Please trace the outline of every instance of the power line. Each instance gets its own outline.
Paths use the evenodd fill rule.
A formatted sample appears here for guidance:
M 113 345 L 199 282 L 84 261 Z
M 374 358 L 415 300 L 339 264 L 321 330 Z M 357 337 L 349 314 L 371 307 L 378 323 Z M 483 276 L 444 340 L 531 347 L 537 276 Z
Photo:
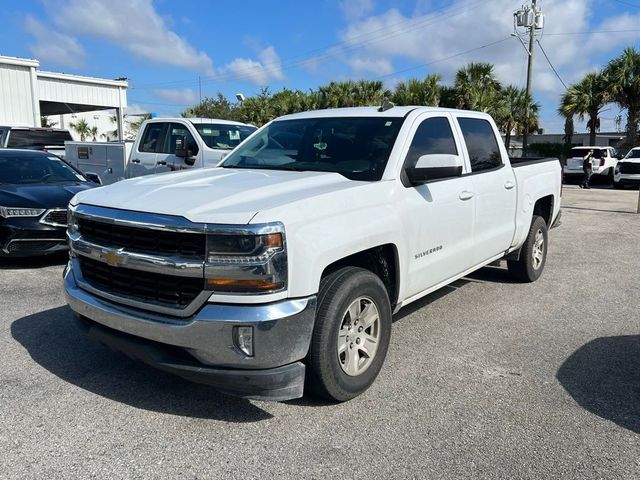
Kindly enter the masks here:
M 467 50 L 445 57 L 425 63 L 400 70 L 395 71 L 388 74 L 382 75 L 376 78 L 383 78 L 392 76 L 397 74 L 402 73 L 431 65 L 454 58 L 498 44 L 510 39 L 512 37 L 508 36 L 504 38 L 493 42 L 492 42 Z
M 559 80 L 563 85 L 565 89 L 565 90 L 569 88 L 567 86 L 565 83 L 562 79 L 552 63 L 549 58 L 540 41 L 536 39 L 536 41 L 542 52 L 549 65 Z
M 302 54 L 292 57 L 283 63 L 279 61 L 269 62 L 261 64 L 262 68 L 276 67 L 285 68 L 300 66 L 340 55 L 347 51 L 356 49 L 367 45 L 403 35 L 411 31 L 441 22 L 444 18 L 451 18 L 467 12 L 470 7 L 476 4 L 482 3 L 482 0 L 475 0 L 467 3 L 461 7 L 447 12 L 442 11 L 445 9 L 438 10 L 434 13 L 443 12 L 435 15 L 431 14 L 419 19 L 404 20 L 364 33 L 353 36 L 350 41 L 357 38 L 370 36 L 372 37 L 356 43 L 341 42 L 309 51 L 308 53 L 314 53 L 320 51 L 326 51 L 322 55 L 303 58 L 293 61 L 297 58 L 303 57 L 307 54 Z M 248 73 L 238 74 L 223 73 L 201 77 L 203 80 L 216 81 L 238 80 L 249 78 L 253 75 L 254 67 L 248 67 L 240 70 Z M 180 80 L 148 84 L 133 85 L 131 89 L 147 89 L 161 86 L 194 85 L 198 82 L 190 78 L 190 80 Z M 391 28 L 405 26 L 401 31 L 391 34 L 387 33 L 378 36 L 370 34 L 378 32 L 388 32 Z
M 587 31 L 569 32 L 565 32 L 545 33 L 545 36 L 552 36 L 575 35 L 592 34 L 615 33 L 625 33 L 640 32 L 640 29 L 626 29 L 622 30 L 603 30 Z
M 640 5 L 635 4 L 622 0 L 614 0 L 614 1 L 623 5 L 624 5 L 636 8 L 640 8 Z

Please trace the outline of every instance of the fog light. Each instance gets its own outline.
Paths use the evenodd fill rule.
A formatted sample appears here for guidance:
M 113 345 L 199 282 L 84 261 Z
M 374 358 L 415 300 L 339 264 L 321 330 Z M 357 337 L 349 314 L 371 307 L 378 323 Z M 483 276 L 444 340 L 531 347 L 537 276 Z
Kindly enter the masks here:
M 237 326 L 233 328 L 233 340 L 235 345 L 240 351 L 244 353 L 248 356 L 254 356 L 253 343 L 253 326 Z

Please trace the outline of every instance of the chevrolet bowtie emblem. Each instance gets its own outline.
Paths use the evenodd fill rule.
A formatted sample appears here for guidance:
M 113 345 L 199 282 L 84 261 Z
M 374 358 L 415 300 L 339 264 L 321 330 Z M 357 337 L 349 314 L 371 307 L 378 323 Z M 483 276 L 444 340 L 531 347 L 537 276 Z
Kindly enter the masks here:
M 111 266 L 119 266 L 124 264 L 126 260 L 125 256 L 119 251 L 113 250 L 110 250 L 101 252 L 100 257 L 102 261 Z

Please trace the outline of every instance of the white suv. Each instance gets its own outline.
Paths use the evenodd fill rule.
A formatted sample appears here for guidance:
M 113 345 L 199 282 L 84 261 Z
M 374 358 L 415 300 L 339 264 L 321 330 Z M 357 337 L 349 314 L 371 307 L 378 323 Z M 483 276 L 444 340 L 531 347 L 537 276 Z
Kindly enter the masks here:
M 571 149 L 564 165 L 563 171 L 565 179 L 576 178 L 583 176 L 583 157 L 591 150 L 593 150 L 592 164 L 593 170 L 593 176 L 598 175 L 608 179 L 609 183 L 612 183 L 614 179 L 614 171 L 618 161 L 616 149 L 612 147 L 584 146 L 582 147 L 575 147 Z
M 618 162 L 615 168 L 614 181 L 614 187 L 620 189 L 624 188 L 625 185 L 640 185 L 640 147 L 637 147 L 630 150 L 625 157 Z

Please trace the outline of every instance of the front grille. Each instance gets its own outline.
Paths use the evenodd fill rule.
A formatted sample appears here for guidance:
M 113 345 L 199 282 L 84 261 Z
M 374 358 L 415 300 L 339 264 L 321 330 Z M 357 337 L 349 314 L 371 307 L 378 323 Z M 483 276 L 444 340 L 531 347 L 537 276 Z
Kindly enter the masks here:
M 620 165 L 620 169 L 619 170 L 621 174 L 640 174 L 640 163 L 622 162 L 618 165 Z
M 52 210 L 47 213 L 42 219 L 42 223 L 58 226 L 67 226 L 67 209 L 60 209 L 58 210 Z
M 124 248 L 132 252 L 148 252 L 158 255 L 174 255 L 200 258 L 204 260 L 206 243 L 205 233 L 194 233 L 178 232 L 132 227 L 112 224 L 79 217 L 78 222 L 78 228 L 81 235 L 87 241 L 100 245 L 118 248 Z
M 65 240 L 55 241 L 56 240 L 49 241 L 45 240 L 41 241 L 24 241 L 16 240 L 8 244 L 7 251 L 11 253 L 21 252 L 36 251 L 45 251 L 52 248 L 65 244 Z
M 83 257 L 79 257 L 80 268 L 85 281 L 95 288 L 106 293 L 129 298 L 147 303 L 152 303 L 173 308 L 183 308 L 190 304 L 202 291 L 204 287 L 204 278 L 184 277 L 160 274 L 117 267 L 112 267 L 102 262 Z

